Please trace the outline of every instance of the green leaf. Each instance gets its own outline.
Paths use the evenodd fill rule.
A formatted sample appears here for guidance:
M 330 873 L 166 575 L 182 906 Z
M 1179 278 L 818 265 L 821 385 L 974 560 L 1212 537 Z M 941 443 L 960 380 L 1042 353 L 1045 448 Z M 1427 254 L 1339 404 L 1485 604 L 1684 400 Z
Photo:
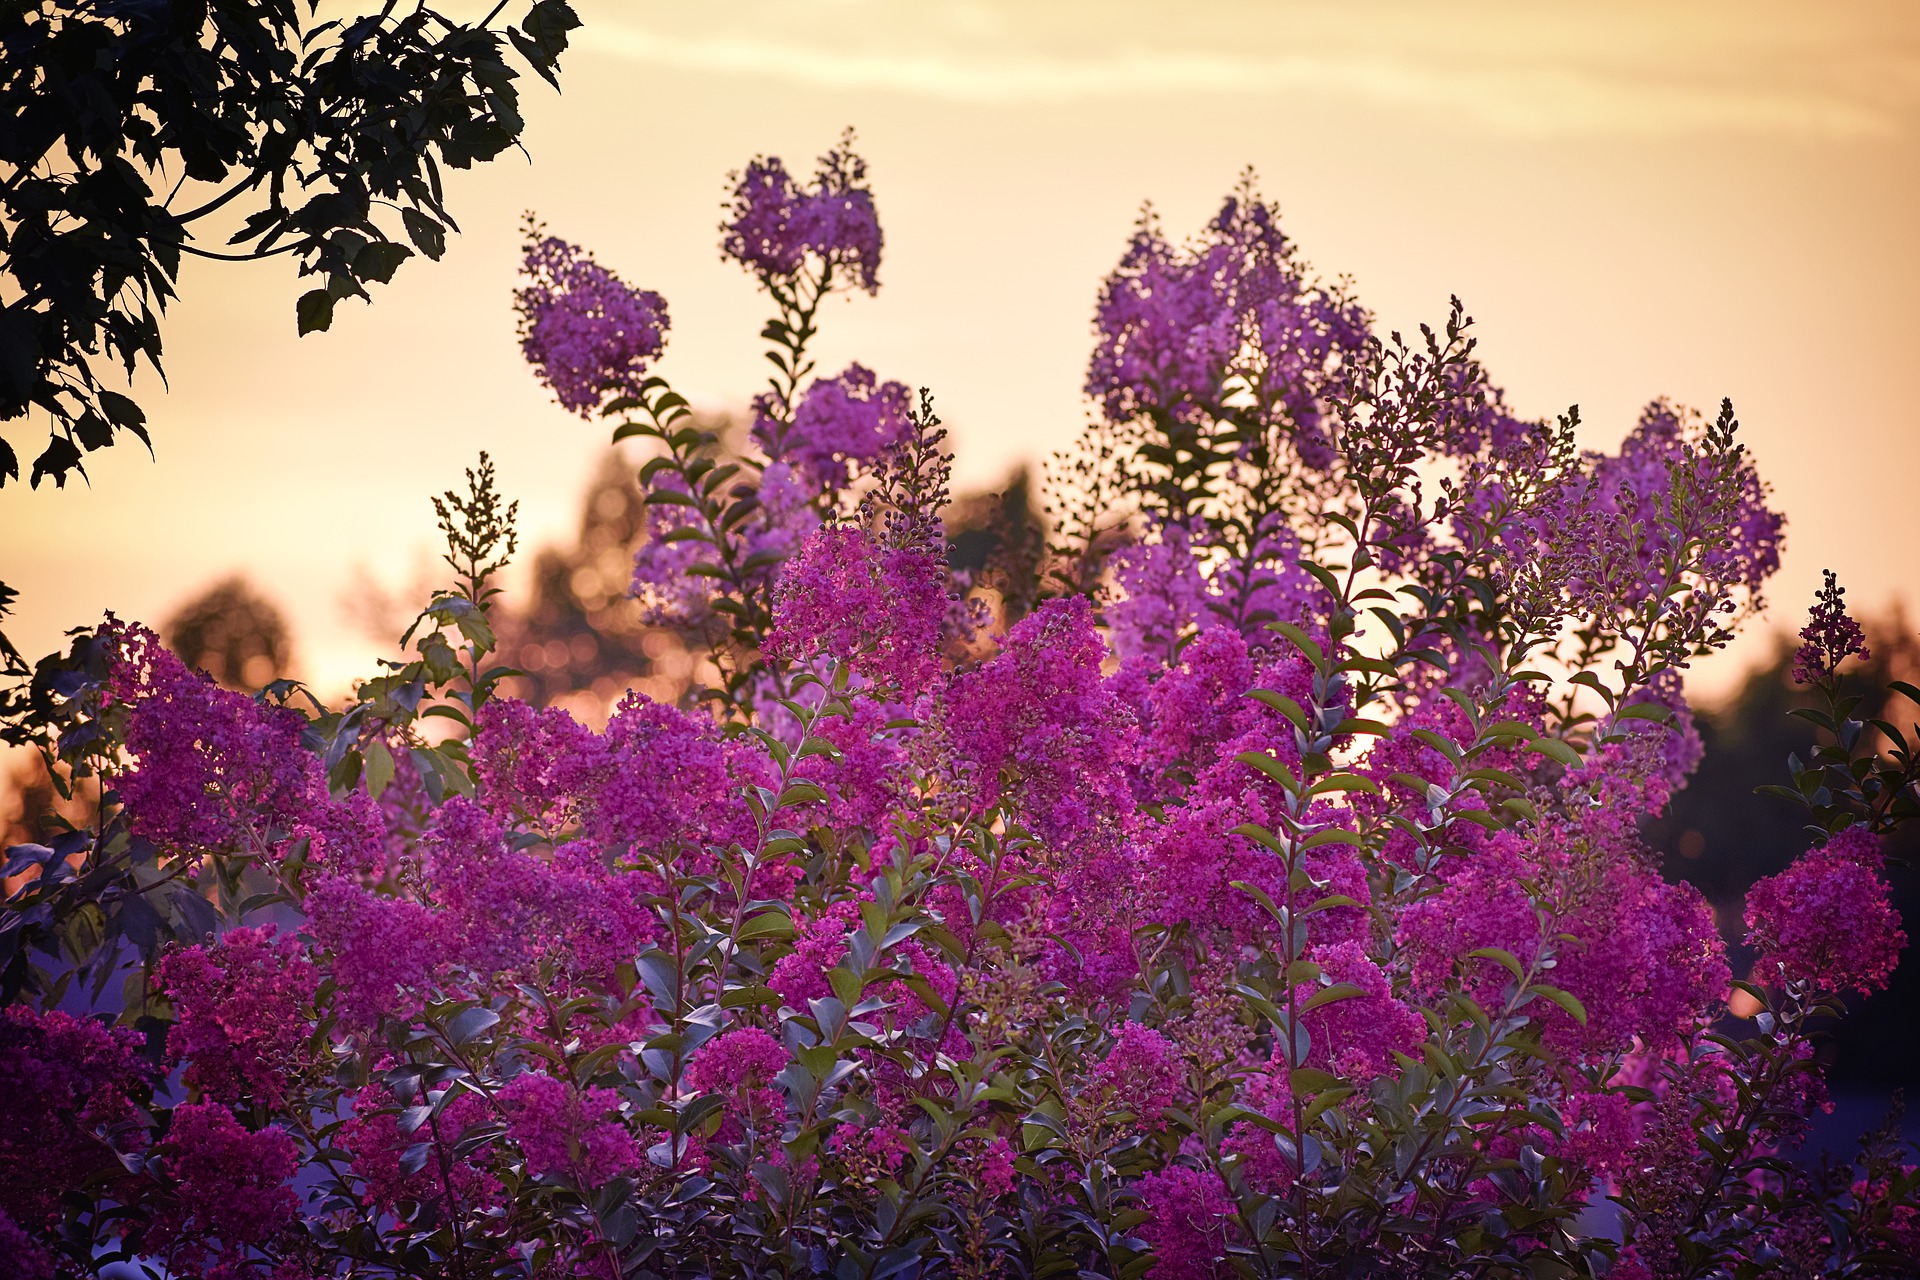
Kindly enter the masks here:
M 1529 989 L 1546 997 L 1564 1010 L 1582 1026 L 1588 1025 L 1588 1015 L 1581 1002 L 1570 993 L 1562 989 L 1548 985 L 1535 983 Z
M 1291 791 L 1297 791 L 1300 787 L 1298 781 L 1286 764 L 1268 753 L 1257 751 L 1247 751 L 1239 754 L 1236 759 L 1240 762 L 1258 770 Z
M 765 938 L 791 938 L 794 932 L 792 920 L 783 910 L 769 910 L 749 918 L 741 927 L 738 937 L 743 942 Z
M 1316 667 L 1325 666 L 1325 655 L 1320 645 L 1309 636 L 1302 628 L 1291 622 L 1275 622 L 1268 624 L 1269 629 L 1284 636 Z
M 378 800 L 395 775 L 395 761 L 384 741 L 376 738 L 366 748 L 364 754 L 364 776 L 369 794 L 373 799 Z
M 406 245 L 391 241 L 372 241 L 361 248 L 354 256 L 352 266 L 355 275 L 363 281 L 370 280 L 380 283 L 388 283 L 401 264 L 414 253 Z
M 499 1023 L 501 1015 L 486 1006 L 477 1006 L 465 1010 L 453 1018 L 446 1026 L 446 1036 L 453 1045 L 466 1045 L 488 1029 Z
M 138 428 L 145 423 L 145 414 L 134 401 L 127 397 L 111 391 L 103 390 L 98 392 L 99 405 L 109 420 L 121 427 Z
M 1577 750 L 1566 742 L 1555 738 L 1542 736 L 1527 745 L 1529 750 L 1546 756 L 1570 768 L 1580 767 L 1583 758 Z
M 1310 728 L 1310 720 L 1303 708 L 1292 698 L 1273 690 L 1263 689 L 1255 689 L 1249 696 L 1281 714 L 1304 732 Z
M 1338 1077 L 1326 1071 L 1313 1068 L 1297 1068 L 1290 1073 L 1290 1083 L 1292 1091 L 1296 1096 L 1302 1096 L 1319 1093 L 1340 1082 Z
M 1509 951 L 1496 947 L 1483 947 L 1467 952 L 1467 958 L 1482 958 L 1495 960 L 1510 972 L 1516 981 L 1524 981 L 1525 969 L 1515 955 Z
M 430 260 L 438 260 L 445 252 L 445 230 L 438 222 L 415 209 L 407 208 L 402 210 L 402 220 L 409 238 Z
M 1376 797 L 1382 793 L 1379 787 L 1373 780 L 1349 773 L 1340 773 L 1328 777 L 1314 784 L 1310 789 L 1309 794 L 1314 796 L 1335 792 L 1363 791 Z
M 1318 1091 L 1311 1102 L 1302 1113 L 1302 1125 L 1310 1125 L 1320 1114 L 1353 1094 L 1355 1089 L 1348 1086 L 1338 1086 Z
M 296 307 L 299 335 L 303 336 L 311 332 L 329 330 L 333 317 L 334 299 L 326 289 L 315 289 L 303 294 L 298 300 Z
M 822 804 L 828 802 L 828 796 L 820 787 L 810 782 L 796 781 L 789 784 L 780 795 L 777 802 L 779 807 L 786 808 L 812 804 Z
M 1338 982 L 1318 991 L 1300 1006 L 1301 1012 L 1309 1012 L 1320 1007 L 1367 994 L 1364 989 L 1352 983 Z

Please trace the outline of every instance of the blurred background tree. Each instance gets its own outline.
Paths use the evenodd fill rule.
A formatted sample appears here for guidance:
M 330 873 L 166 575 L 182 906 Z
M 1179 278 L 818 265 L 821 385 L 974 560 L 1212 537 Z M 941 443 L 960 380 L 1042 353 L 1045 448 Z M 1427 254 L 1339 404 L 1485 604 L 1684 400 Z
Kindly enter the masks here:
M 1015 471 L 1001 491 L 959 495 L 943 514 L 947 533 L 949 561 L 955 569 L 967 572 L 976 595 L 995 613 L 997 622 L 1009 627 L 1033 608 L 1041 587 L 1041 569 L 1046 551 L 1045 527 L 1035 502 L 1031 472 L 1024 466 Z
M 506 601 L 497 625 L 502 657 L 525 673 L 509 685 L 509 692 L 539 706 L 560 705 L 587 723 L 603 723 L 615 703 L 629 689 L 637 689 L 658 701 L 678 702 L 689 688 L 695 668 L 694 652 L 674 629 L 647 625 L 630 590 L 634 549 L 644 533 L 645 509 L 634 466 L 617 450 L 609 450 L 598 463 L 583 501 L 577 538 L 570 547 L 544 547 L 533 556 L 529 589 Z
M 225 688 L 253 692 L 290 673 L 291 647 L 287 625 L 281 611 L 238 574 L 218 582 L 180 607 L 161 627 L 162 641 L 189 666 L 204 671 Z

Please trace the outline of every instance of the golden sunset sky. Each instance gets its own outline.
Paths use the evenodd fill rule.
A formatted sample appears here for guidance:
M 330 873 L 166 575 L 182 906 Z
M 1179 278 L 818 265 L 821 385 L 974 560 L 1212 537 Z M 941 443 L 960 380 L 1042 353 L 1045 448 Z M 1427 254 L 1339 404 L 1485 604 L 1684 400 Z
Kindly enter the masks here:
M 1648 399 L 1663 394 L 1711 411 L 1728 395 L 1791 527 L 1769 625 L 1797 629 L 1822 567 L 1833 567 L 1865 608 L 1920 594 L 1911 504 L 1920 463 L 1920 246 L 1920 7 L 1909 3 L 1258 3 L 1229 0 L 782 0 L 705 4 L 574 0 L 587 24 L 564 62 L 563 93 L 526 85 L 527 151 L 452 178 L 448 202 L 464 229 L 441 263 L 409 262 L 370 307 L 343 305 L 330 333 L 296 338 L 291 267 L 189 262 L 165 329 L 170 390 L 142 383 L 158 457 L 129 444 L 90 458 L 91 486 L 0 493 L 0 576 L 23 592 L 13 637 L 33 657 L 106 609 L 155 623 L 199 587 L 241 570 L 289 613 L 300 674 L 331 691 L 369 670 L 377 647 L 350 622 L 346 599 L 367 579 L 399 589 L 424 570 L 435 542 L 428 500 L 486 448 L 521 507 L 524 546 L 568 539 L 606 431 L 557 409 L 518 359 L 511 305 L 521 213 L 529 208 L 631 281 L 668 297 L 674 325 L 661 371 L 698 405 L 739 406 L 758 386 L 762 305 L 747 275 L 718 258 L 716 229 L 728 171 L 764 151 L 805 172 L 846 124 L 858 128 L 887 234 L 881 293 L 828 307 L 820 370 L 857 358 L 885 376 L 931 387 L 956 440 L 961 487 L 989 487 L 1075 437 L 1094 295 L 1147 198 L 1177 235 L 1198 227 L 1248 164 L 1321 275 L 1347 275 L 1386 328 L 1441 321 L 1455 292 L 1479 321 L 1482 355 L 1521 413 L 1546 416 L 1579 404 L 1588 446 L 1613 448 Z M 1765 625 L 1697 677 L 1709 697 L 1765 648 Z M 9 430 L 30 458 L 41 426 Z

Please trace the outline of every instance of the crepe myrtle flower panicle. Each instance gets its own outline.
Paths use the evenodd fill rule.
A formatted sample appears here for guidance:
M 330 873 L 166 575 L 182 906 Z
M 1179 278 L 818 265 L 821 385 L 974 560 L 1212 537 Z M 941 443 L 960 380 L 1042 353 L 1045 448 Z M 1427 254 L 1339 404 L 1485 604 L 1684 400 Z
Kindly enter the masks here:
M 1090 1083 L 1099 1101 L 1130 1113 L 1136 1129 L 1157 1131 L 1164 1127 L 1163 1112 L 1175 1104 L 1185 1073 L 1176 1046 L 1159 1032 L 1129 1020 L 1121 1028 L 1105 1059 L 1092 1071 Z
M 142 1131 L 136 1105 L 151 1090 L 151 1073 L 141 1055 L 142 1037 L 135 1032 L 55 1011 L 41 1013 L 17 1004 L 0 1011 L 0 1081 L 5 1081 L 6 1101 L 0 1108 L 0 1211 L 28 1230 L 44 1227 L 58 1212 L 62 1192 L 104 1172 L 118 1171 L 115 1151 L 138 1148 Z
M 0 1256 L 9 1259 L 9 1264 L 13 1269 L 9 1274 L 17 1280 L 56 1280 L 56 1266 L 53 1256 L 44 1249 L 6 1213 L 4 1209 L 0 1209 Z
M 859 468 L 905 442 L 912 432 L 910 391 L 899 381 L 880 381 L 872 371 L 856 362 L 834 378 L 814 380 L 800 401 L 788 428 L 772 414 L 772 401 L 763 395 L 758 402 L 753 436 L 769 456 L 790 462 L 814 487 L 832 492 L 844 488 Z
M 1313 284 L 1280 228 L 1277 208 L 1260 198 L 1249 175 L 1199 237 L 1184 247 L 1169 242 L 1151 209 L 1143 213 L 1123 260 L 1104 284 L 1096 308 L 1096 342 L 1084 389 L 1116 424 L 1157 413 L 1182 422 L 1199 423 L 1226 413 L 1229 403 L 1252 399 L 1248 411 L 1287 429 L 1302 461 L 1317 471 L 1332 463 L 1332 451 L 1321 424 L 1321 401 L 1331 371 L 1367 340 L 1366 312 L 1337 292 Z
M 530 282 L 514 294 L 523 356 L 566 409 L 588 419 L 607 399 L 638 394 L 649 365 L 663 352 L 669 321 L 666 304 L 659 294 L 632 288 L 578 246 L 547 234 L 529 217 L 521 273 Z
M 1861 626 L 1848 614 L 1843 598 L 1845 589 L 1839 585 L 1834 571 L 1824 570 L 1824 586 L 1819 590 L 1807 624 L 1800 632 L 1802 643 L 1796 654 L 1793 667 L 1793 679 L 1800 684 L 1823 684 L 1833 676 L 1840 664 L 1851 656 L 1867 659 L 1870 655 Z
M 253 1098 L 274 1105 L 282 1104 L 296 1077 L 308 1063 L 306 1045 L 312 1030 L 312 1008 L 320 976 L 299 939 L 268 926 L 232 928 L 213 946 L 192 946 L 171 952 L 160 961 L 156 979 L 175 1007 L 176 1015 L 167 1037 L 168 1063 L 186 1066 L 184 1080 L 216 1100 L 231 1103 Z
M 499 1090 L 498 1100 L 508 1117 L 508 1137 L 521 1148 L 531 1175 L 565 1174 L 588 1186 L 598 1186 L 640 1166 L 645 1161 L 641 1146 L 620 1120 L 619 1094 L 596 1086 L 577 1091 L 564 1081 L 543 1073 L 528 1071 Z
M 918 692 L 938 673 L 940 625 L 947 612 L 946 569 L 927 547 L 881 548 L 864 529 L 850 526 L 824 527 L 810 535 L 776 587 L 768 653 L 790 662 L 821 655 L 844 663 L 869 679 Z
M 282 852 L 282 837 L 301 820 L 331 809 L 320 762 L 300 745 L 305 720 L 290 708 L 263 705 L 244 694 L 220 688 L 206 675 L 188 669 L 149 629 L 108 617 L 99 634 L 115 654 L 106 684 L 110 702 L 129 708 L 125 745 L 134 765 L 117 783 L 134 831 L 172 854 Z
M 722 257 L 739 262 L 769 287 L 783 288 L 802 271 L 810 257 L 821 264 L 822 284 L 830 290 L 843 282 L 875 294 L 883 239 L 871 191 L 866 186 L 866 163 L 854 150 L 851 129 L 836 147 L 821 158 L 810 187 L 798 185 L 779 157 L 757 157 L 733 179 L 735 185 L 722 229 Z
M 1229 1228 L 1236 1212 L 1231 1193 L 1218 1173 L 1211 1170 L 1174 1165 L 1140 1178 L 1133 1186 L 1148 1217 L 1136 1230 L 1153 1248 L 1154 1264 L 1151 1274 L 1169 1280 L 1213 1280 L 1233 1274 L 1225 1262 Z
M 1748 892 L 1745 919 L 1749 944 L 1759 949 L 1761 970 L 1832 991 L 1854 989 L 1866 995 L 1885 987 L 1907 941 L 1887 883 L 1878 872 L 1882 862 L 1878 838 L 1857 825 L 1831 838 L 1827 844 L 1804 855 L 1782 873 L 1758 881 Z
M 203 1261 L 211 1254 L 227 1262 L 246 1256 L 249 1248 L 262 1246 L 291 1225 L 299 1204 L 290 1183 L 298 1168 L 296 1143 L 290 1134 L 277 1126 L 250 1132 L 224 1106 L 213 1102 L 183 1104 L 173 1110 L 171 1128 L 161 1149 L 165 1169 L 178 1188 L 177 1202 L 158 1216 L 150 1240 L 172 1250 L 179 1261 Z

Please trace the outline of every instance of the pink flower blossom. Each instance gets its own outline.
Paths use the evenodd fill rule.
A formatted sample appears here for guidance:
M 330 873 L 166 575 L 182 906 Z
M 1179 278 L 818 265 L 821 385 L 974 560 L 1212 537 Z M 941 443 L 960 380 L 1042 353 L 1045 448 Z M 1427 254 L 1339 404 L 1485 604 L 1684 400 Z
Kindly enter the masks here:
M 722 227 L 722 256 L 738 261 L 766 283 L 786 282 L 800 272 L 810 255 L 826 269 L 869 293 L 876 292 L 882 237 L 872 196 L 866 185 L 865 163 L 852 150 L 850 136 L 821 159 L 810 188 L 799 187 L 778 157 L 757 157 L 737 179 L 728 220 Z
M 4 1081 L 6 1104 L 0 1107 L 0 1210 L 26 1228 L 39 1228 L 56 1212 L 60 1196 L 89 1178 L 120 1171 L 113 1149 L 132 1150 L 142 1145 L 144 1131 L 137 1126 L 136 1102 L 151 1088 L 150 1071 L 139 1056 L 142 1040 L 136 1033 L 56 1011 L 41 1013 L 17 1004 L 0 1011 L 0 1081 Z
M 298 938 L 289 934 L 276 938 L 274 928 L 232 928 L 215 945 L 187 947 L 164 956 L 157 971 L 158 984 L 175 1006 L 176 1019 L 167 1036 L 168 1062 L 185 1065 L 184 1081 L 224 1104 L 253 1099 L 275 1107 L 284 1103 L 300 1075 L 309 1068 L 314 1001 L 319 975 Z
M 1097 341 L 1085 387 L 1111 421 L 1121 422 L 1156 413 L 1184 422 L 1204 422 L 1224 415 L 1236 379 L 1250 390 L 1255 404 L 1251 412 L 1287 429 L 1302 461 L 1318 471 L 1333 460 L 1321 422 L 1320 400 L 1340 362 L 1363 345 L 1368 333 L 1366 312 L 1345 297 L 1312 284 L 1279 227 L 1277 211 L 1248 190 L 1229 198 L 1198 240 L 1184 250 L 1170 244 L 1151 215 L 1143 217 L 1118 268 L 1105 282 L 1096 309 Z
M 205 1101 L 175 1107 L 163 1152 L 165 1172 L 175 1185 L 176 1199 L 155 1221 L 151 1241 L 174 1251 L 181 1261 L 215 1256 L 228 1261 L 245 1255 L 248 1249 L 261 1246 L 292 1225 L 299 1204 L 290 1183 L 298 1167 L 296 1144 L 291 1135 L 276 1126 L 250 1132 L 223 1105 Z
M 1357 942 L 1352 940 L 1315 948 L 1308 957 L 1319 965 L 1330 984 L 1350 984 L 1360 992 L 1307 1011 L 1302 1018 L 1310 1038 L 1309 1064 L 1321 1066 L 1346 1079 L 1361 1083 L 1397 1069 L 1394 1051 L 1416 1058 L 1427 1037 L 1427 1025 L 1417 1011 L 1394 996 L 1389 978 Z M 1296 997 L 1302 1006 L 1322 989 L 1309 984 L 1296 990 Z
M 585 808 L 587 833 L 602 846 L 633 845 L 641 849 L 662 850 L 728 836 L 723 826 L 731 809 L 726 753 L 711 722 L 656 702 L 637 692 L 624 696 L 610 719 L 605 734 L 605 771 L 597 774 Z
M 444 944 L 433 911 L 419 902 L 372 892 L 347 877 L 329 876 L 318 878 L 308 894 L 309 931 L 326 957 L 327 967 L 336 984 L 332 1009 L 348 1027 L 368 1028 L 384 1016 L 410 1016 L 425 1000 L 428 987 L 444 958 Z
M 844 488 L 856 471 L 907 440 L 913 429 L 909 419 L 910 393 L 905 384 L 895 381 L 881 382 L 872 371 L 856 363 L 832 379 L 815 379 L 794 409 L 791 426 L 784 426 L 768 414 L 771 405 L 763 395 L 753 431 L 757 441 L 770 457 L 789 461 L 810 485 L 829 494 Z
M 885 550 L 858 526 L 830 526 L 809 534 L 797 557 L 780 578 L 773 605 L 774 626 L 765 645 L 770 657 L 796 662 L 818 657 L 846 663 L 852 670 L 875 681 L 914 693 L 924 688 L 938 672 L 940 628 L 948 609 L 947 574 L 930 549 L 916 545 Z
M 991 1197 L 1000 1198 L 1010 1194 L 1015 1186 L 1017 1175 L 1016 1157 L 1009 1142 L 1003 1137 L 996 1137 L 984 1144 L 979 1153 L 976 1169 L 979 1184 Z
M 1229 1191 L 1217 1172 L 1172 1164 L 1165 1169 L 1145 1175 L 1133 1185 L 1148 1218 L 1135 1230 L 1154 1251 L 1153 1275 L 1173 1280 L 1214 1280 L 1231 1274 L 1226 1262 L 1226 1250 L 1235 1207 Z
M 354 1095 L 352 1112 L 340 1129 L 340 1144 L 351 1156 L 351 1171 L 360 1182 L 360 1195 L 366 1204 L 385 1213 L 397 1213 L 404 1202 L 438 1203 L 444 1212 L 450 1184 L 453 1202 L 464 1209 L 483 1208 L 499 1202 L 501 1186 L 485 1166 L 492 1154 L 492 1143 L 483 1143 L 459 1152 L 467 1132 L 496 1119 L 487 1101 L 464 1088 L 443 1104 L 436 1090 L 427 1099 L 442 1106 L 431 1124 L 408 1133 L 401 1130 L 394 1097 L 383 1084 L 370 1084 Z M 401 1165 L 406 1152 L 420 1142 L 434 1143 L 429 1159 L 410 1173 Z
M 1853 988 L 1865 995 L 1885 987 L 1907 940 L 1885 879 L 1880 874 L 1879 840 L 1857 825 L 1835 836 L 1824 845 L 1803 855 L 1787 870 L 1759 881 L 1748 891 L 1746 917 L 1749 944 L 1759 948 L 1761 970 L 1831 991 Z
M 1131 543 L 1113 553 L 1109 561 L 1120 598 L 1108 603 L 1104 611 L 1112 646 L 1121 657 L 1150 656 L 1160 662 L 1169 662 L 1186 634 L 1207 619 L 1208 587 L 1187 528 L 1177 523 L 1162 523 L 1152 540 Z
M 116 781 L 135 832 L 174 854 L 275 852 L 294 824 L 330 807 L 318 759 L 300 743 L 306 721 L 292 709 L 266 706 L 239 692 L 223 689 L 204 675 L 190 671 L 146 629 L 109 620 L 102 633 L 117 649 L 108 688 L 112 700 L 128 704 L 127 747 L 135 766 Z
M 56 1280 L 56 1265 L 54 1257 L 23 1230 L 4 1210 L 0 1208 L 0 1258 L 5 1258 L 10 1269 L 7 1273 L 12 1280 Z
M 773 1035 L 756 1026 L 727 1031 L 701 1045 L 687 1065 L 687 1085 L 699 1092 L 726 1095 L 728 1112 L 736 1138 L 742 1128 L 758 1133 L 776 1132 L 785 1115 L 785 1097 L 772 1083 L 791 1059 L 786 1049 Z
M 508 1117 L 508 1137 L 522 1149 L 531 1176 L 559 1174 L 572 1178 L 583 1187 L 597 1187 L 642 1165 L 645 1151 L 620 1119 L 620 1098 L 614 1091 L 594 1086 L 578 1092 L 564 1081 L 542 1073 L 530 1072 L 520 1075 L 499 1091 L 498 1100 Z
M 1174 1105 L 1184 1085 L 1184 1066 L 1173 1043 L 1156 1031 L 1130 1020 L 1123 1024 L 1106 1056 L 1089 1076 L 1089 1088 L 1104 1105 L 1123 1110 L 1131 1114 L 1136 1129 L 1157 1131 L 1164 1127 L 1163 1112 Z
M 983 666 L 955 677 L 950 687 L 946 721 L 958 752 L 973 768 L 975 793 L 984 804 L 1005 798 L 1043 840 L 1060 846 L 1100 834 L 1108 841 L 1118 834 L 1131 807 L 1127 770 L 1139 754 L 1137 723 L 1102 680 L 1101 665 L 1106 654 L 1084 599 L 1050 600 L 1011 630 L 999 654 Z

